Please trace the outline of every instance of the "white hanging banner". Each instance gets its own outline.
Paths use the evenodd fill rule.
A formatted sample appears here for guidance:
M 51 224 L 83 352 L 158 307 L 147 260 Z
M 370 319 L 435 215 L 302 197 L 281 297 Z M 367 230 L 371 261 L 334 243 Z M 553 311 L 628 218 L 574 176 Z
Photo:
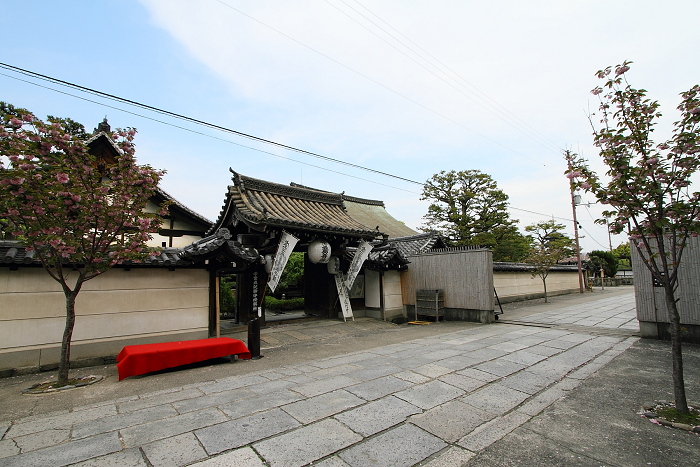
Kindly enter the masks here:
M 339 299 L 343 315 L 344 321 L 350 318 L 354 321 L 354 317 L 350 302 L 349 294 L 344 282 L 342 273 L 334 274 L 335 281 Z
M 361 240 L 358 246 L 348 272 L 345 285 L 348 290 L 352 289 L 353 284 L 363 265 L 372 250 L 373 246 L 364 240 Z
M 290 256 L 299 239 L 283 230 L 278 247 L 270 273 L 270 277 L 268 283 L 271 291 L 273 292 L 278 284 Z

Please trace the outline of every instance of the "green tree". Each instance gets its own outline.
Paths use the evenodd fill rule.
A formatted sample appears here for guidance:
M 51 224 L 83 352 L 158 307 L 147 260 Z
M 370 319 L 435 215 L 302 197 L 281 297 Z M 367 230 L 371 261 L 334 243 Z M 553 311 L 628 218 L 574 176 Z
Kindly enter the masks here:
M 304 252 L 292 252 L 290 256 L 280 279 L 280 284 L 281 288 L 286 288 L 290 286 L 299 284 L 303 281 L 304 275 Z
M 573 241 L 567 236 L 560 232 L 566 227 L 551 220 L 541 222 L 527 226 L 525 230 L 531 234 L 532 241 L 532 245 L 526 261 L 534 267 L 531 277 L 539 276 L 543 283 L 545 302 L 548 302 L 547 289 L 546 281 L 551 267 L 556 264 L 562 259 L 572 255 L 575 251 Z
M 518 220 L 511 220 L 508 211 L 508 196 L 498 188 L 492 177 L 477 170 L 453 171 L 442 171 L 434 175 L 424 185 L 421 199 L 432 201 L 424 218 L 426 223 L 422 230 L 434 230 L 441 234 L 444 239 L 453 246 L 472 245 L 484 245 L 493 248 L 495 260 L 518 260 L 522 255 L 523 244 L 528 242 L 515 226 Z M 503 251 L 503 257 L 508 259 L 501 259 L 499 251 Z M 503 250 L 498 249 L 498 244 L 503 244 Z
M 220 313 L 233 313 L 235 310 L 235 300 L 236 274 L 225 274 L 220 277 L 219 294 Z
M 40 262 L 50 276 L 59 283 L 65 295 L 66 321 L 62 342 L 57 384 L 64 385 L 68 382 L 70 359 L 70 346 L 75 320 L 75 300 L 85 282 L 98 276 L 122 261 L 140 262 L 159 252 L 144 245 L 162 222 L 160 215 L 146 213 L 145 208 L 163 173 L 135 163 L 133 141 L 135 129 L 117 130 L 111 135 L 121 153 L 116 164 L 105 169 L 103 174 L 97 171 L 97 161 L 88 149 L 72 121 L 54 118 L 46 124 L 26 110 L 0 104 L 0 218 L 5 219 L 11 235 Z
M 600 125 L 595 125 L 592 114 L 589 118 L 593 127 L 594 142 L 610 176 L 604 180 L 591 170 L 587 162 L 575 154 L 564 153 L 570 165 L 566 175 L 577 187 L 593 193 L 601 203 L 609 206 L 599 223 L 610 222 L 611 233 L 628 233 L 632 245 L 656 282 L 663 286 L 666 308 L 670 321 L 673 368 L 673 382 L 676 410 L 683 414 L 689 413 L 685 392 L 681 343 L 681 326 L 677 303 L 678 273 L 689 237 L 700 234 L 700 193 L 690 191 L 691 179 L 700 167 L 700 88 L 697 84 L 689 90 L 681 93 L 680 118 L 675 124 L 670 139 L 657 144 L 651 139 L 656 122 L 661 115 L 658 102 L 648 99 L 646 90 L 630 87 L 626 77 L 632 63 L 627 61 L 620 65 L 598 71 L 597 75 L 605 83 L 591 91 L 600 98 Z
M 611 251 L 595 250 L 588 253 L 589 259 L 587 269 L 595 275 L 599 275 L 601 267 L 604 271 L 605 277 L 614 277 L 618 269 L 618 259 Z
M 626 267 L 631 267 L 631 256 L 630 245 L 628 241 L 617 246 L 612 252 L 618 260 L 619 266 Z

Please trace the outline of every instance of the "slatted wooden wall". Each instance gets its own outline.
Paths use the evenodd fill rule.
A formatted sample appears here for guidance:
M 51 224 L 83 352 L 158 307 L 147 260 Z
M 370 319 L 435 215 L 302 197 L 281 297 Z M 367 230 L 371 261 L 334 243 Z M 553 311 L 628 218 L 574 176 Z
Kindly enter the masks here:
M 492 252 L 487 249 L 453 250 L 448 249 L 409 257 L 410 263 L 408 271 L 402 273 L 402 296 L 404 305 L 415 305 L 416 289 L 444 289 L 445 307 L 475 310 L 493 310 L 494 305 Z
M 689 324 L 700 325 L 700 238 L 690 238 L 684 252 L 679 271 L 679 285 L 675 297 L 679 299 L 678 308 L 682 324 Z M 653 287 L 651 274 L 642 261 L 635 247 L 631 244 L 632 266 L 634 281 L 638 320 L 652 322 L 670 322 L 666 310 L 664 290 L 662 287 Z

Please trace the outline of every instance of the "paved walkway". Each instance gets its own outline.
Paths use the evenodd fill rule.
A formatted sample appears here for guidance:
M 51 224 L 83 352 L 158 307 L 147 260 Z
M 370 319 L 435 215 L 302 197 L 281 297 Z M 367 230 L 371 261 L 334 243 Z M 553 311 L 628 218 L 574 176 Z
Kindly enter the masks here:
M 510 322 L 547 324 L 560 327 L 582 326 L 589 328 L 602 328 L 614 330 L 625 330 L 639 333 L 639 324 L 636 318 L 636 307 L 634 295 L 626 288 L 628 292 L 622 295 L 615 294 L 611 296 L 603 295 L 595 301 L 595 306 L 590 306 L 590 303 L 586 302 L 542 312 L 529 314 L 508 321 Z M 505 319 L 508 320 L 508 315 L 504 314 Z
M 551 320 L 550 307 L 565 311 L 587 301 L 581 312 L 589 313 L 590 333 L 555 328 L 548 323 L 478 325 L 463 323 L 444 323 L 426 326 L 398 326 L 367 319 L 350 324 L 327 321 L 265 330 L 268 357 L 257 361 L 240 361 L 127 379 L 117 384 L 113 368 L 103 368 L 108 377 L 103 383 L 52 395 L 14 397 L 17 407 L 33 403 L 30 416 L 0 417 L 0 463 L 4 466 L 254 466 L 289 467 L 309 465 L 328 467 L 364 466 L 565 465 L 697 465 L 700 444 L 696 435 L 655 426 L 634 413 L 641 401 L 629 396 L 633 405 L 614 410 L 624 411 L 622 425 L 617 417 L 595 429 L 597 413 L 606 418 L 632 378 L 640 378 L 639 390 L 651 391 L 654 383 L 665 388 L 665 346 L 655 342 L 641 343 L 625 329 L 600 334 L 594 327 L 612 318 L 592 323 L 614 309 L 629 306 L 629 293 L 613 297 L 589 295 L 573 305 L 565 300 L 533 309 L 531 315 Z M 690 400 L 699 400 L 700 349 L 691 347 L 686 370 Z M 0 382 L 0 403 L 13 404 L 8 389 L 17 389 L 17 382 Z M 651 375 L 634 367 L 645 361 L 657 364 Z M 649 450 L 648 432 L 658 436 L 662 448 Z M 618 434 L 631 424 L 635 435 L 630 443 Z M 1 413 L 23 413 L 23 409 L 0 405 Z M 57 407 L 74 402 L 56 413 L 45 409 L 53 403 Z M 333 355 L 316 359 L 318 348 Z M 615 391 L 587 396 L 590 386 L 597 391 Z M 591 432 L 597 439 L 589 442 L 582 434 Z M 626 371 L 630 374 L 621 382 L 617 374 Z M 597 438 L 614 437 L 616 445 Z M 353 335 L 361 327 L 369 336 Z M 144 390 L 163 383 L 162 390 Z M 193 374 L 196 380 L 178 384 Z M 597 448 L 590 456 L 589 444 Z M 584 414 L 572 420 L 571 413 Z M 633 353 L 621 366 L 617 363 Z

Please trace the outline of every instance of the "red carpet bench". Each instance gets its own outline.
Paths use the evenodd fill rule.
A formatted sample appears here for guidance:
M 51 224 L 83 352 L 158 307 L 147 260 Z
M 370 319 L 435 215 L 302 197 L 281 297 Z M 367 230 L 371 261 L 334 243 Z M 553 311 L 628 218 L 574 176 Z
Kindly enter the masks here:
M 250 359 L 251 355 L 243 341 L 225 337 L 185 341 L 125 346 L 117 357 L 117 367 L 120 381 L 124 378 L 210 359 L 232 355 L 237 355 L 242 359 Z

